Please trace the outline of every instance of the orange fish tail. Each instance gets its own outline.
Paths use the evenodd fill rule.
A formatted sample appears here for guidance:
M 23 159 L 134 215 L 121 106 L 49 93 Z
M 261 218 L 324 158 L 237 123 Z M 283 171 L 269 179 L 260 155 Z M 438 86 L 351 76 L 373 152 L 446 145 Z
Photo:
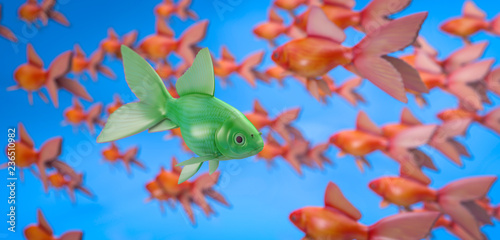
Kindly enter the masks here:
M 461 179 L 453 182 L 438 191 L 437 196 L 437 201 L 443 212 L 449 216 L 453 222 L 457 224 L 475 239 L 483 239 L 478 221 L 482 219 L 476 219 L 476 216 L 480 216 L 487 213 L 481 213 L 484 209 L 476 205 L 473 201 L 475 200 L 484 198 L 497 178 L 496 176 L 482 176 L 480 177 L 473 177 Z
M 178 55 L 182 57 L 187 64 L 191 64 L 194 60 L 195 56 L 199 49 L 195 45 L 200 42 L 205 37 L 208 24 L 207 19 L 202 21 L 198 22 L 193 25 L 185 31 L 177 43 L 177 47 L 175 51 Z
M 434 224 L 440 216 L 440 212 L 408 212 L 386 217 L 368 228 L 368 240 L 377 239 L 422 239 L 428 236 Z
M 256 67 L 260 64 L 262 60 L 264 55 L 264 51 L 260 51 L 254 54 L 253 54 L 243 61 L 240 66 L 239 66 L 237 71 L 239 75 L 245 79 L 252 87 L 256 87 L 256 81 L 258 78 Z
M 493 34 L 500 36 L 500 14 L 499 14 L 490 22 L 490 26 L 489 31 L 490 32 Z
M 405 48 L 414 43 L 417 37 L 423 22 L 427 16 L 427 13 L 423 12 L 411 15 L 394 20 L 382 26 L 376 31 L 371 32 L 352 49 L 352 65 L 354 72 L 374 83 L 378 87 L 393 97 L 402 102 L 407 102 L 405 87 L 406 88 L 419 92 L 428 92 L 417 71 L 412 67 L 400 59 L 386 56 L 388 54 Z
M 481 119 L 480 123 L 484 125 L 486 127 L 494 131 L 498 134 L 500 134 L 500 107 L 497 107 L 487 114 L 481 118 Z

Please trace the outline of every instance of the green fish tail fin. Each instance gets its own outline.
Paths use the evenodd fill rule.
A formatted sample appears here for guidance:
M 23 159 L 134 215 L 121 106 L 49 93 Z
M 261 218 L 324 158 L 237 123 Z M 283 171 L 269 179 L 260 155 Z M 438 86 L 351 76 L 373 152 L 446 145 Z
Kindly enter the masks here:
M 97 139 L 97 142 L 109 142 L 136 134 L 152 127 L 154 131 L 171 129 L 178 127 L 165 116 L 167 111 L 166 106 L 167 101 L 173 100 L 160 78 L 146 60 L 126 46 L 122 45 L 121 50 L 126 78 L 127 83 L 134 94 L 139 98 L 140 102 L 129 103 L 116 110 L 109 118 L 105 126 Z

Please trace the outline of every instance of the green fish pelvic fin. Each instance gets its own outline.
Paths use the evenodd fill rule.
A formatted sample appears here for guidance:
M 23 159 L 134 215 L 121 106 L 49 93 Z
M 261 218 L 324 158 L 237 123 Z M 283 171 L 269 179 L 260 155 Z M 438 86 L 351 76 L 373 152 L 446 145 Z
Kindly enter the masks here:
M 131 49 L 126 46 L 122 45 L 121 50 L 126 80 L 130 88 L 139 99 L 140 101 L 127 104 L 121 107 L 112 113 L 103 129 L 97 139 L 97 143 L 114 141 L 126 137 L 139 133 L 149 128 L 151 132 L 162 131 L 178 127 L 176 124 L 167 119 L 165 106 L 167 101 L 174 100 L 166 88 L 161 79 L 147 61 Z

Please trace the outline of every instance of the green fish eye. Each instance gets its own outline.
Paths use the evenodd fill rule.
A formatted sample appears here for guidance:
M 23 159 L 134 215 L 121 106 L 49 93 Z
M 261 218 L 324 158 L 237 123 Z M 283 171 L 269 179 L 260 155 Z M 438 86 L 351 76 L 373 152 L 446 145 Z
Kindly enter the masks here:
M 245 140 L 245 137 L 241 134 L 239 133 L 235 135 L 235 142 L 240 145 L 244 144 Z

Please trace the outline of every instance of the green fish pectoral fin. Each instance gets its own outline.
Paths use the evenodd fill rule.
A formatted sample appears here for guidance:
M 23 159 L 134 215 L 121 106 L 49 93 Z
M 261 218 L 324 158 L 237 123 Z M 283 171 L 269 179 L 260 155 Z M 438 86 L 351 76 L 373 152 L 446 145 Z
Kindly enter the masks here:
M 174 123 L 170 120 L 168 119 L 164 119 L 164 120 L 160 122 L 147 130 L 151 133 L 165 131 L 179 127 L 179 126 Z
M 197 54 L 192 65 L 178 80 L 176 84 L 176 90 L 180 97 L 190 94 L 194 93 L 205 94 L 212 96 L 214 95 L 214 69 L 211 55 L 208 48 L 203 48 Z
M 195 175 L 196 173 L 200 168 L 202 164 L 202 162 L 200 163 L 198 163 L 184 166 L 179 177 L 178 184 L 180 184 Z
M 217 160 L 210 160 L 209 163 L 209 174 L 210 174 L 214 173 L 217 169 L 219 165 L 219 161 Z
M 217 158 L 217 156 L 215 156 L 209 155 L 211 156 L 194 157 L 185 161 L 179 163 L 175 166 L 184 166 L 193 164 L 198 163 L 203 163 L 201 162 L 212 160 Z
M 119 139 L 139 133 L 153 126 L 159 122 L 164 118 L 157 110 L 154 106 L 138 102 L 134 102 L 122 106 L 114 112 L 112 113 L 97 139 L 98 143 L 113 141 Z

